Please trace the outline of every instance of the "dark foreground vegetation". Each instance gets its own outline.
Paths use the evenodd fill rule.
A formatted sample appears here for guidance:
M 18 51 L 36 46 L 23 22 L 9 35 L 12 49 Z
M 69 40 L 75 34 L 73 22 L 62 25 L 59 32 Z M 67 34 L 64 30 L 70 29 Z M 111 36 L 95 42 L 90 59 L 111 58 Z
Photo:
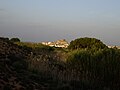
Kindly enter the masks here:
M 99 40 L 94 38 L 80 38 L 73 41 L 72 41 L 67 49 L 61 48 L 57 48 L 53 47 L 45 46 L 39 43 L 32 43 L 20 42 L 19 38 L 14 38 L 9 40 L 9 38 L 2 38 L 1 36 L 0 41 L 0 90 L 120 90 L 120 50 L 116 48 L 112 48 L 112 49 L 109 48 Z

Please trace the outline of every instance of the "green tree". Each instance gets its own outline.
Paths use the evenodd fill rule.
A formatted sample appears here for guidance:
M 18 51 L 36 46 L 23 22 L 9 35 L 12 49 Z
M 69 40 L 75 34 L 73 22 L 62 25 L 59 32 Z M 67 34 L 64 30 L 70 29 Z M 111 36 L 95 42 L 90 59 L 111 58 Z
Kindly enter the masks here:
M 79 38 L 74 40 L 70 42 L 70 44 L 68 48 L 73 50 L 76 49 L 82 49 L 80 48 L 84 49 L 87 48 L 88 49 L 92 49 L 90 48 L 94 49 L 92 48 L 101 49 L 108 47 L 104 44 L 104 43 L 99 40 L 95 38 L 91 38 L 86 37 L 82 38 Z
M 20 39 L 18 38 L 11 38 L 10 41 L 15 42 L 20 42 Z

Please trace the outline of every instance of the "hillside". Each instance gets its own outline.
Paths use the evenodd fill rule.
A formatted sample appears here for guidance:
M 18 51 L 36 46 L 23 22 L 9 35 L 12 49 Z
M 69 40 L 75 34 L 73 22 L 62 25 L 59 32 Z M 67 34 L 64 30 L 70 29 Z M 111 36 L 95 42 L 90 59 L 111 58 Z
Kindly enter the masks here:
M 120 50 L 116 48 L 107 48 L 105 44 L 103 44 L 100 40 L 88 38 L 77 39 L 73 41 L 71 41 L 70 46 L 69 48 L 61 48 L 51 47 L 37 43 L 15 42 L 13 42 L 7 38 L 0 37 L 0 90 L 120 90 Z
M 36 65 L 38 66 L 38 64 L 36 63 L 33 63 L 34 62 L 36 62 L 37 61 L 32 61 L 33 64 L 33 68 L 31 68 L 31 64 L 31 60 L 42 57 L 44 57 L 40 59 L 44 59 L 45 62 L 43 62 L 39 63 L 42 67 L 41 68 L 41 69 L 45 67 L 41 65 L 43 65 L 46 62 L 45 68 L 46 67 L 49 65 L 53 65 L 51 63 L 55 64 L 53 60 L 47 64 L 47 60 L 49 59 L 59 59 L 59 54 L 56 54 L 56 56 L 54 56 L 55 54 L 53 51 L 50 55 L 48 50 L 52 50 L 45 46 L 45 47 L 42 46 L 39 51 L 38 47 L 37 50 L 35 48 L 33 49 L 28 46 L 28 47 L 24 45 L 19 45 L 15 44 L 12 42 L 7 38 L 5 38 L 1 37 L 0 40 L 0 90 L 56 90 L 59 84 L 58 83 L 55 79 L 54 81 L 53 78 L 49 75 L 44 73 L 44 68 L 41 74 L 39 74 L 34 70 L 33 70 Z M 42 52 L 39 52 L 40 51 Z
M 25 72 L 24 74 L 22 70 L 25 70 L 27 67 L 25 59 L 26 61 L 26 57 L 28 53 L 27 51 L 22 49 L 22 47 L 17 46 L 19 45 L 14 44 L 11 42 L 6 38 L 0 38 L 0 86 L 1 90 L 22 90 L 27 89 L 32 87 L 34 86 L 34 82 L 33 82 L 30 80 L 25 80 L 23 76 L 22 78 L 20 74 L 23 74 L 24 76 Z M 18 69 L 19 73 L 17 71 Z M 24 84 L 27 83 L 27 85 Z M 31 87 L 30 86 L 31 84 Z

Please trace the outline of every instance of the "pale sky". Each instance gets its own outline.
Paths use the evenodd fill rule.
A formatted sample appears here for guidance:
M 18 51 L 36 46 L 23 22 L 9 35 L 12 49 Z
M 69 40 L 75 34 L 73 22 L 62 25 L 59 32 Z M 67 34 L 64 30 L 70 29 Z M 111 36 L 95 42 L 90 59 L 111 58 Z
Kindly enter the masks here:
M 9 37 L 18 37 L 23 41 L 39 42 L 44 41 L 54 41 L 60 39 L 65 39 L 69 41 L 82 37 L 92 37 L 97 38 L 103 41 L 105 44 L 110 45 L 119 45 L 120 47 L 120 0 L 0 0 L 0 36 Z

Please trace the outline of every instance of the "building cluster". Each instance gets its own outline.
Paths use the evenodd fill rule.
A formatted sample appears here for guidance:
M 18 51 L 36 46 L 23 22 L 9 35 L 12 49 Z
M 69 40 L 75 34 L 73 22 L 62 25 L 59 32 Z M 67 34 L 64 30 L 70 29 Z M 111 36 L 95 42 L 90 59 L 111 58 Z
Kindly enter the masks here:
M 69 43 L 64 39 L 60 40 L 58 40 L 54 42 L 42 42 L 43 45 L 47 45 L 52 47 L 56 47 L 67 48 L 69 45 Z
M 108 46 L 108 48 L 115 48 L 120 49 L 120 46 Z

